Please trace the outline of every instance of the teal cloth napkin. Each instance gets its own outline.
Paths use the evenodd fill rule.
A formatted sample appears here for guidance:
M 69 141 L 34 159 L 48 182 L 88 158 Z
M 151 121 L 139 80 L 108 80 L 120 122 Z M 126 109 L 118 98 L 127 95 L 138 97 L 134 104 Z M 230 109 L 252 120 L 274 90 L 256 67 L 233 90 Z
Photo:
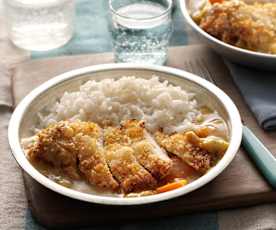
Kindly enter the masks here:
M 268 131 L 276 129 L 276 73 L 272 72 L 257 70 L 235 64 L 230 63 L 226 61 L 226 63 L 231 73 L 233 79 L 240 91 L 249 107 L 255 116 L 259 124 L 263 129 Z

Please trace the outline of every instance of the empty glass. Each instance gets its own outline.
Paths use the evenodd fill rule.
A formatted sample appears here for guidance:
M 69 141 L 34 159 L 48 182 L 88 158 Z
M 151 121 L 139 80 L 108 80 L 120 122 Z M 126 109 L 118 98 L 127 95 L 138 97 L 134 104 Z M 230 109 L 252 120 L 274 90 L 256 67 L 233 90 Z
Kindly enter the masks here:
M 61 46 L 68 42 L 71 39 L 73 32 L 74 4 L 74 0 L 4 0 L 4 3 L 9 36 L 11 40 L 15 45 L 24 49 L 31 50 L 41 51 L 53 49 Z
M 125 62 L 140 63 L 157 64 L 161 65 L 165 63 L 167 58 L 167 49 L 172 31 L 172 21 L 171 17 L 172 1 L 173 0 L 110 0 L 111 24 L 112 39 L 115 58 L 115 62 Z

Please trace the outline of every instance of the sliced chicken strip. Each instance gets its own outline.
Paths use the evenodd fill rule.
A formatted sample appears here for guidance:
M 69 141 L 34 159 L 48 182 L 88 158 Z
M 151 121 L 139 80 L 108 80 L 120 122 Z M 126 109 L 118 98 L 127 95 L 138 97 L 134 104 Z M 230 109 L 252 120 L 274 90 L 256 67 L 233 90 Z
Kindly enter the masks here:
M 39 132 L 37 143 L 30 149 L 28 154 L 31 159 L 36 160 L 40 160 L 49 163 L 58 168 L 61 168 L 64 173 L 72 179 L 80 179 L 80 171 L 84 174 L 87 180 L 90 183 L 97 186 L 114 190 L 119 186 L 110 172 L 101 149 L 96 143 L 100 143 L 100 136 L 101 130 L 99 126 L 92 122 L 85 122 L 77 121 L 73 122 L 61 121 Z
M 206 150 L 201 148 L 197 145 L 194 144 L 192 139 L 195 138 L 190 136 L 190 132 L 186 133 L 179 133 L 171 135 L 166 135 L 161 132 L 157 132 L 155 135 L 155 138 L 158 144 L 164 148 L 169 152 L 179 157 L 196 170 L 202 173 L 206 173 L 216 162 L 218 159 L 216 154 L 211 154 Z
M 134 150 L 134 154 L 140 164 L 143 165 L 157 180 L 164 178 L 169 172 L 172 166 L 172 161 L 164 150 L 160 148 L 153 138 L 145 131 L 144 132 L 145 139 L 141 141 L 137 142 L 136 142 L 131 146 Z
M 42 130 L 37 134 L 36 142 L 28 151 L 28 156 L 31 161 L 35 161 L 40 160 L 45 162 L 51 164 L 56 167 L 61 168 L 64 173 L 72 179 L 79 179 L 80 177 L 78 172 L 77 163 L 77 148 L 72 139 L 74 132 L 67 121 L 61 121 Z
M 161 148 L 152 136 L 145 130 L 144 134 L 145 138 L 152 146 L 155 151 L 155 152 L 161 159 L 165 161 L 169 161 L 170 159 L 168 155 L 165 150 Z
M 101 144 L 95 139 L 87 135 L 77 135 L 75 138 L 78 144 L 79 152 L 78 151 L 79 167 L 80 171 L 82 172 L 90 184 L 106 189 L 116 190 L 119 188 L 119 184 L 117 182 L 113 177 L 106 162 L 102 146 L 98 146 Z
M 145 128 L 145 123 L 142 121 L 130 120 L 123 123 L 123 127 L 127 136 L 131 139 L 131 146 L 134 150 L 134 154 L 140 164 L 144 166 L 155 178 L 159 180 L 166 176 L 169 172 L 169 171 L 172 166 L 172 162 L 165 151 L 161 149 Z
M 134 149 L 134 155 L 140 164 L 148 170 L 157 180 L 161 179 L 167 175 L 172 165 L 171 159 L 167 156 L 166 152 L 162 150 L 148 132 L 146 131 L 144 122 L 135 120 L 129 120 L 122 123 L 120 127 L 116 128 L 108 128 L 105 132 L 105 141 L 104 141 L 106 145 L 110 144 L 119 143 L 122 145 L 128 146 Z
M 118 144 L 114 144 L 107 147 L 105 152 L 105 156 L 109 166 L 112 174 L 120 183 L 121 188 L 125 193 L 147 190 L 155 187 L 157 183 L 150 173 L 141 166 L 138 162 L 134 156 L 134 152 L 132 148 L 126 146 L 122 146 Z

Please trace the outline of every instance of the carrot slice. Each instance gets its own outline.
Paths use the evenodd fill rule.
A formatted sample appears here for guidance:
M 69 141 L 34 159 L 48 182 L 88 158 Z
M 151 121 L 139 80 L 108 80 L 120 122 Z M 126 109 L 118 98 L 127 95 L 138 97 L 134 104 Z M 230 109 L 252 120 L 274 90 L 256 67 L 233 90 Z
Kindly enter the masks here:
M 208 1 L 212 4 L 218 3 L 222 3 L 224 1 L 222 0 L 210 0 Z
M 188 182 L 187 180 L 183 179 L 184 180 L 180 180 L 175 182 L 169 183 L 163 186 L 157 188 L 156 191 L 159 193 L 161 193 L 173 190 L 181 187 L 187 184 Z

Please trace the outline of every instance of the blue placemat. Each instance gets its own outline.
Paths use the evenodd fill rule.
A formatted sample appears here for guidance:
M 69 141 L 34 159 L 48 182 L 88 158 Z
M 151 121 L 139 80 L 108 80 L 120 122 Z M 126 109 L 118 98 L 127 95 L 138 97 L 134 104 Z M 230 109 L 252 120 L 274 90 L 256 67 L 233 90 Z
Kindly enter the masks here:
M 146 221 L 137 223 L 137 222 L 125 224 L 115 225 L 106 225 L 96 226 L 92 226 L 88 228 L 81 228 L 78 230 L 111 230 L 109 229 L 116 230 L 141 230 L 139 229 L 146 230 L 218 230 L 219 228 L 218 224 L 217 215 L 212 213 L 205 213 L 203 214 L 196 214 L 186 215 L 174 217 L 165 217 L 161 219 L 157 220 Z M 28 209 L 26 214 L 25 229 L 28 230 L 45 230 L 47 229 L 36 223 Z

